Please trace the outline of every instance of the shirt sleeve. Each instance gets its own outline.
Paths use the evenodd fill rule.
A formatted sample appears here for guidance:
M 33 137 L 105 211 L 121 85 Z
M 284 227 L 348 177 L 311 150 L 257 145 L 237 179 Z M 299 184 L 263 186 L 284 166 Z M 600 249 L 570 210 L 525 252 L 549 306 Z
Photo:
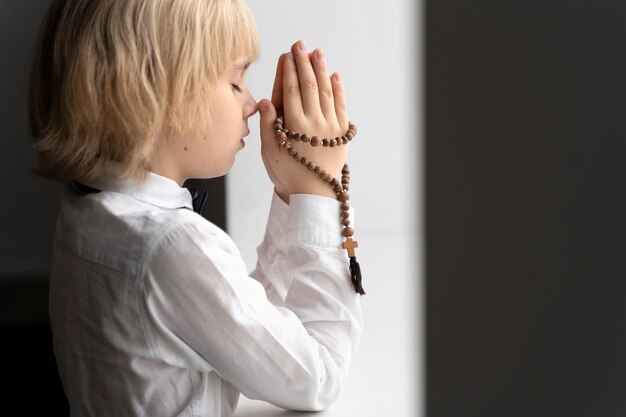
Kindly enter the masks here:
M 344 384 L 353 352 L 359 342 L 362 326 L 360 301 L 350 282 L 347 257 L 341 247 L 339 203 L 324 197 L 296 195 L 291 197 L 284 232 L 284 259 L 281 267 L 265 271 L 267 282 L 288 282 L 281 306 L 269 302 L 262 283 L 249 277 L 244 263 L 232 240 L 222 231 L 206 222 L 187 223 L 174 227 L 155 242 L 146 259 L 144 294 L 147 327 L 155 353 L 166 363 L 207 372 L 214 371 L 249 398 L 265 400 L 283 408 L 312 411 L 324 410 L 336 399 Z M 274 276 L 283 272 L 288 276 Z
M 291 277 L 285 269 L 286 249 L 285 239 L 289 212 L 289 206 L 274 192 L 272 198 L 268 220 L 263 240 L 257 248 L 257 261 L 255 269 L 251 272 L 250 276 L 257 280 L 264 286 L 268 299 L 274 304 L 283 306 L 287 291 L 291 282 Z

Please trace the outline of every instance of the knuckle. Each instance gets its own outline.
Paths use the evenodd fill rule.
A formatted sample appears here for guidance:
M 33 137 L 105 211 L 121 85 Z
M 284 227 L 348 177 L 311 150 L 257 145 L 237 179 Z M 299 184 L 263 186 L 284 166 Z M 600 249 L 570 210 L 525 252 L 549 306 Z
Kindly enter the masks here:
M 317 129 L 327 129 L 329 123 L 323 115 L 318 115 L 320 116 L 315 117 L 312 122 Z
M 304 82 L 303 86 L 306 90 L 311 91 L 316 91 L 318 88 L 317 82 L 313 80 L 308 80 Z
M 300 88 L 298 85 L 292 84 L 290 85 L 288 85 L 285 89 L 286 94 L 290 95 L 291 96 L 299 96 L 300 94 Z
M 333 92 L 331 88 L 329 88 L 323 87 L 325 88 L 321 88 L 320 91 L 321 95 L 326 98 L 332 98 L 333 96 Z
M 344 101 L 336 103 L 336 107 L 337 109 L 345 112 L 346 110 L 347 112 L 347 103 Z

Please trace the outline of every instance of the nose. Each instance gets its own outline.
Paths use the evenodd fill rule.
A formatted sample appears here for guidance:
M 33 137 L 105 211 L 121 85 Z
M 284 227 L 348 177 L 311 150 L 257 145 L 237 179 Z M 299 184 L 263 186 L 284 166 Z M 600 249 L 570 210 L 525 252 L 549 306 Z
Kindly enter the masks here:
M 244 118 L 246 119 L 252 116 L 257 113 L 258 109 L 258 104 L 249 91 L 247 91 L 247 97 L 246 102 L 244 105 Z

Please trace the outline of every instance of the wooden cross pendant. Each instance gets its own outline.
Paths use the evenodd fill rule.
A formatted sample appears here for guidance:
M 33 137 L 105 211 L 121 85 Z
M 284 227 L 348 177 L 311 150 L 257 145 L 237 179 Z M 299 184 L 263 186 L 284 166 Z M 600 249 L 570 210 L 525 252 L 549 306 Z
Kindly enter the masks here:
M 352 238 L 347 238 L 345 242 L 343 243 L 342 244 L 342 248 L 346 249 L 348 252 L 349 257 L 354 257 L 355 255 L 354 249 L 358 247 L 358 242 L 353 240 Z

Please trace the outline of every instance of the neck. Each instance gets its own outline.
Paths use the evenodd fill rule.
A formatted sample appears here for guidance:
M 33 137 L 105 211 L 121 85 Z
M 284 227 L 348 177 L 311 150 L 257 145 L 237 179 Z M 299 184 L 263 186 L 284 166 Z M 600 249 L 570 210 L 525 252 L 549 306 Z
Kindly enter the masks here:
M 174 180 L 178 185 L 182 187 L 187 178 L 177 169 L 176 165 L 166 158 L 154 155 L 149 165 L 149 170 L 154 173 L 167 178 Z
M 179 151 L 179 147 L 175 146 L 177 141 L 167 136 L 167 135 L 164 131 L 157 140 L 155 148 L 150 159 L 149 170 L 154 173 L 173 180 L 180 186 L 182 187 L 184 182 L 188 179 L 183 167 L 181 155 L 178 155 Z

